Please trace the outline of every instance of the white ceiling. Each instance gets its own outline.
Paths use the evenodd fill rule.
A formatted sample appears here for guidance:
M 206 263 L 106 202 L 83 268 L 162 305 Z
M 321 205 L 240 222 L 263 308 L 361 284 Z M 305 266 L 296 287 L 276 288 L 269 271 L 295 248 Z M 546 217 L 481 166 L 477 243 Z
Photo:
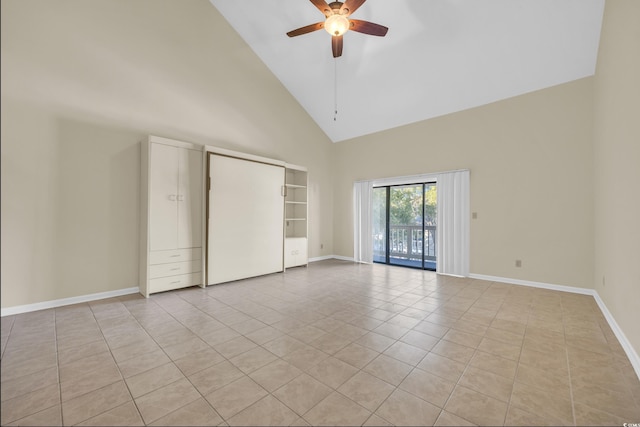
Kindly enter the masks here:
M 210 0 L 219 11 L 303 107 L 334 143 L 340 141 L 478 106 L 581 78 L 594 74 L 605 0 L 368 0 L 351 18 L 370 21 L 389 27 L 389 33 L 383 38 L 352 32 L 345 33 L 343 56 L 334 61 L 331 51 L 330 35 L 323 30 L 292 38 L 287 37 L 285 33 L 296 28 L 323 20 L 323 15 L 311 2 L 303 0 Z M 334 121 L 336 93 L 338 113 Z M 337 92 L 334 78 L 337 70 Z

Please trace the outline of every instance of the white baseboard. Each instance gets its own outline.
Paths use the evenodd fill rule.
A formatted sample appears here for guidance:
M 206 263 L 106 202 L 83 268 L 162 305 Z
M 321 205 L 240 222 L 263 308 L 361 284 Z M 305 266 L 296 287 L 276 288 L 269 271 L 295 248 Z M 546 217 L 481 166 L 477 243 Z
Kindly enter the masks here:
M 595 300 L 605 317 L 609 325 L 623 348 L 633 367 L 639 380 L 640 378 L 640 357 L 634 348 L 628 340 L 626 336 L 615 320 L 613 316 L 609 311 L 604 302 L 599 295 L 597 291 L 593 290 L 594 294 L 593 295 Z
M 310 258 L 307 260 L 310 262 L 315 262 L 327 260 L 332 259 L 335 257 L 332 255 L 327 255 L 325 256 L 316 257 Z
M 530 281 L 518 279 L 513 279 L 494 276 L 475 274 L 471 273 L 468 277 L 470 278 L 489 281 L 512 284 L 531 287 L 547 289 L 572 293 L 591 295 L 596 291 L 592 289 L 550 284 L 541 282 Z
M 624 333 L 615 320 L 596 290 L 587 288 L 574 287 L 523 280 L 476 274 L 470 274 L 469 277 L 476 279 L 496 282 L 512 284 L 546 289 L 593 296 L 608 323 L 624 350 L 637 375 L 640 379 L 640 357 L 629 341 Z
M 25 313 L 52 308 L 81 303 L 116 297 L 126 295 L 138 293 L 139 289 L 137 286 L 129 288 L 86 295 L 36 303 L 4 308 L 1 309 L 0 317 Z
M 353 257 L 349 257 L 337 255 L 335 255 L 331 256 L 335 259 L 352 262 L 356 262 L 354 258 Z
M 329 255 L 325 256 L 311 258 L 310 257 L 309 262 L 314 262 L 332 259 L 336 259 L 346 261 L 355 262 L 354 258 L 352 257 L 347 257 L 336 255 Z

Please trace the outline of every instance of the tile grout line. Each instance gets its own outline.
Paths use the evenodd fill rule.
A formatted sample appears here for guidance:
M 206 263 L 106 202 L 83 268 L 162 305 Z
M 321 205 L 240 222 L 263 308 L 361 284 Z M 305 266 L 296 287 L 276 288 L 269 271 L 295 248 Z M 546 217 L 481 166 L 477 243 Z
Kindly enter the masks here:
M 55 311 L 52 311 L 53 319 L 53 329 L 55 353 L 55 365 L 58 382 L 57 380 L 58 390 L 58 400 L 60 407 L 60 419 L 62 423 L 62 420 L 61 388 L 59 378 L 59 365 L 57 345 L 56 319 L 55 315 L 56 315 Z M 38 414 L 54 407 L 55 405 L 50 406 L 9 421 L 11 423 L 18 422 L 24 419 Z M 2 402 L 4 404 L 14 399 L 20 398 L 34 392 L 41 390 L 47 386 L 38 388 L 14 397 L 6 401 Z M 11 334 L 13 331 L 17 318 L 14 318 L 9 334 Z M 42 369 L 33 373 L 32 374 L 40 372 L 47 369 Z M 8 346 L 10 335 L 7 337 L 7 346 Z M 20 375 L 16 380 L 22 377 Z M 29 374 L 27 374 L 22 376 L 28 376 Z
M 349 400 L 362 407 L 366 410 L 372 414 L 367 418 L 367 420 L 372 417 L 375 413 L 375 412 L 388 398 L 393 392 L 399 388 L 399 386 L 394 386 L 394 391 L 389 394 L 377 407 L 376 409 L 372 411 L 365 407 L 360 404 L 344 394 L 343 392 L 339 391 L 339 388 L 347 382 L 350 380 L 348 380 L 338 386 L 338 388 L 335 388 L 328 386 L 334 391 L 328 395 L 320 401 L 310 408 L 303 414 L 298 416 L 304 419 L 304 415 L 305 415 L 327 398 L 328 396 L 334 392 L 336 392 L 343 396 Z M 341 359 L 336 358 L 335 355 L 343 349 L 352 344 L 358 339 L 350 341 L 349 344 L 347 344 L 332 354 L 328 354 L 329 357 L 332 357 L 342 361 Z M 298 414 L 292 408 L 288 407 L 286 403 L 277 398 L 277 396 L 273 396 L 273 392 L 269 392 L 270 396 L 271 395 L 286 406 L 295 413 Z M 297 378 L 303 374 L 300 374 L 283 385 L 274 391 L 276 391 L 285 386 L 296 379 Z M 353 376 L 349 377 L 352 378 L 356 375 L 361 372 L 364 372 L 362 368 L 354 367 L 358 369 L 358 370 Z M 311 322 L 313 323 L 305 323 L 305 326 L 302 326 L 302 328 L 311 325 L 316 322 Z M 321 320 L 332 317 L 329 314 L 328 316 L 323 314 L 324 315 L 323 319 L 319 319 Z M 285 332 L 283 332 L 285 335 L 290 337 L 294 339 L 297 339 Z M 322 331 L 326 334 L 332 333 L 325 330 Z M 318 349 L 317 348 L 307 343 L 303 343 L 314 348 Z M 363 336 L 367 333 L 371 332 L 371 330 L 367 330 L 367 331 Z M 350 325 L 350 323 L 348 322 L 344 322 L 345 324 Z M 301 372 L 308 375 L 310 375 L 304 371 Z M 386 383 L 387 382 L 379 378 L 378 379 Z M 344 361 L 342 362 L 346 363 L 350 366 L 353 366 Z M 397 342 L 400 340 L 398 339 L 395 341 Z M 285 359 L 279 358 L 283 361 Z M 374 310 L 372 309 L 373 310 L 369 310 L 369 312 Z M 297 328 L 295 329 L 299 329 L 301 328 Z M 317 349 L 321 351 L 323 350 Z M 393 358 L 396 360 L 398 359 Z M 409 374 L 408 372 L 407 377 Z M 384 353 L 379 353 L 382 354 Z M 375 415 L 378 416 L 380 415 Z
M 474 349 L 473 355 L 471 357 L 467 363 L 466 361 L 465 367 L 463 371 L 458 378 L 453 388 L 444 404 L 442 408 L 442 412 L 450 400 L 456 388 L 459 384 L 461 387 L 465 387 L 464 386 L 460 384 L 461 379 L 465 376 L 464 375 L 468 370 L 471 366 L 471 362 L 475 356 L 478 350 L 476 346 Z M 469 420 L 458 414 L 453 414 L 473 424 L 475 424 L 475 423 Z M 445 333 L 438 343 L 442 341 L 443 340 L 448 342 L 452 342 L 444 339 Z M 483 339 L 486 335 L 486 330 L 483 335 Z M 457 321 L 461 319 L 463 315 L 458 319 L 455 321 Z M 448 326 L 449 330 L 449 331 L 453 328 Z M 442 357 L 446 357 L 448 360 L 449 358 L 445 356 L 441 356 Z M 466 313 L 468 312 L 468 308 L 465 312 Z M 487 396 L 483 393 L 479 393 L 481 394 Z M 477 301 L 477 298 L 474 300 Z
M 15 325 L 17 315 L 13 315 L 13 318 L 11 318 L 11 325 L 8 332 L 7 336 L 7 340 L 3 354 L 9 344 L 9 341 Z M 50 407 L 39 411 L 22 416 L 16 419 L 12 419 L 7 422 L 12 423 L 17 422 L 25 418 L 29 417 L 49 408 Z M 18 395 L 4 401 L 2 401 L 2 406 L 14 399 L 22 397 L 34 391 L 37 391 L 38 389 L 29 392 Z M 56 349 L 56 371 L 57 369 L 57 344 L 55 344 L 55 317 L 54 319 L 54 342 Z M 17 376 L 14 380 L 21 378 L 23 376 Z M 2 366 L 2 370 L 5 370 L 6 368 Z
M 465 369 L 458 378 L 458 379 L 448 396 L 442 407 L 441 406 L 440 411 L 435 421 L 437 422 L 438 419 L 445 410 L 444 408 L 450 399 L 456 386 L 458 385 L 460 380 L 464 375 L 464 374 L 469 367 L 470 366 L 470 362 L 473 358 L 478 350 L 475 347 L 474 352 L 474 353 L 469 361 L 465 366 Z M 443 336 L 439 338 L 432 348 L 432 349 L 436 346 L 442 341 L 452 342 L 447 340 L 444 338 L 448 332 L 452 330 L 454 326 L 444 326 L 449 330 Z M 431 402 L 427 401 L 416 395 L 410 392 L 400 389 L 400 385 L 402 381 L 401 382 L 396 388 L 394 391 L 399 389 L 408 393 L 422 400 L 431 404 L 434 404 Z M 411 371 L 407 374 L 403 380 L 411 374 L 415 369 L 420 369 L 416 366 L 418 364 L 414 365 Z M 456 294 L 453 294 L 446 299 L 446 301 L 450 301 Z M 430 349 L 421 360 L 422 361 L 428 354 L 432 352 Z M 461 319 L 464 314 L 457 319 L 456 318 L 456 322 Z M 407 333 L 411 332 L 409 331 L 413 331 L 416 329 L 410 328 L 408 332 Z M 439 355 L 440 357 L 444 357 L 448 359 L 450 359 L 448 357 Z M 465 419 L 465 418 L 458 415 L 455 416 L 459 416 L 461 419 Z M 463 313 L 467 313 L 469 309 L 468 309 Z M 426 316 L 423 320 L 421 321 L 426 321 Z M 397 342 L 400 341 L 400 338 L 395 341 Z M 437 313 L 434 311 L 429 314 Z M 474 301 L 477 301 L 478 298 L 475 298 Z M 437 353 L 433 353 L 437 355 L 439 354 Z M 454 344 L 458 344 L 454 342 L 453 342 Z M 437 407 L 439 406 L 435 405 L 433 405 Z M 428 295 L 424 297 L 428 297 Z M 442 326 L 444 325 L 440 325 L 438 326 Z M 403 336 L 407 334 L 405 332 L 405 334 Z M 395 317 L 394 315 L 392 318 Z M 463 332 L 465 331 L 460 331 Z M 471 334 L 474 335 L 476 334 Z M 379 405 L 380 406 L 383 404 Z
M 16 318 L 15 316 L 17 315 L 13 315 L 11 319 L 11 325 L 8 332 L 7 333 L 7 340 L 0 354 L 0 361 L 4 358 L 9 342 L 10 337 L 12 332 L 15 325 Z
M 226 419 L 219 413 L 200 391 L 188 376 L 176 365 L 174 360 L 167 354 L 163 347 L 156 340 L 146 329 L 141 323 L 140 325 L 150 337 L 154 341 L 167 357 L 174 366 L 180 371 L 183 376 L 200 396 L 223 421 L 228 424 Z M 200 339 L 210 348 L 221 356 L 225 361 L 230 361 L 226 357 L 213 348 L 210 344 L 205 341 L 196 333 L 183 323 L 164 307 L 161 305 L 156 303 L 156 305 L 162 309 L 166 313 L 174 319 L 174 320 L 194 334 Z M 209 314 L 199 309 L 199 307 L 195 306 L 191 302 L 186 300 L 177 292 L 177 297 L 190 305 L 198 311 L 211 318 L 217 320 Z M 159 418 L 153 421 L 154 422 L 180 410 L 193 402 L 190 402 L 168 413 L 163 415 Z M 178 379 L 162 387 L 173 384 L 182 379 Z M 228 307 L 234 308 L 223 302 L 220 302 Z M 144 394 L 146 395 L 158 390 L 158 389 L 150 391 L 151 392 Z M 235 338 L 230 338 L 227 342 L 232 340 Z M 200 372 L 209 368 L 203 368 Z M 208 294 L 207 292 L 207 298 L 211 298 Z M 228 384 L 230 384 L 236 381 L 235 380 Z M 226 327 L 230 327 L 229 326 L 225 324 Z M 216 363 L 212 366 L 218 365 Z M 137 317 L 136 320 L 139 324 Z M 224 363 L 222 361 L 218 363 Z M 138 407 L 137 404 L 136 402 L 136 407 Z M 135 316 L 131 315 L 135 318 Z M 219 322 L 223 324 L 225 323 Z
M 457 386 L 459 385 L 463 387 L 460 383 L 460 381 L 471 365 L 471 362 L 475 356 L 479 348 L 475 347 L 473 354 L 469 360 L 465 365 L 464 369 L 456 381 L 452 389 L 444 403 L 438 416 L 438 419 L 444 411 L 446 406 L 450 400 Z M 439 340 L 433 347 L 434 349 L 441 341 L 453 342 L 454 344 L 463 345 L 445 339 L 445 336 L 452 330 L 458 330 L 453 328 L 458 321 L 461 320 L 464 315 L 463 313 L 456 321 L 453 326 L 446 326 L 448 330 Z M 473 422 L 469 420 L 458 414 L 453 414 L 456 416 L 469 422 L 473 424 Z M 454 360 L 446 356 L 439 355 L 438 353 L 433 353 L 439 356 L 450 360 Z M 466 314 L 468 311 L 473 305 L 473 304 L 463 312 Z M 450 296 L 447 300 L 448 301 L 456 295 L 457 293 Z M 474 304 L 480 298 L 476 297 L 474 300 Z M 483 339 L 486 335 L 486 329 L 483 334 Z M 461 332 L 468 333 L 468 332 L 461 331 Z M 465 288 L 468 288 L 468 284 Z M 429 351 L 430 354 L 433 351 Z M 493 319 L 496 317 L 494 315 Z M 434 313 L 438 310 L 437 310 L 432 313 Z M 439 325 L 442 326 L 444 325 Z M 488 331 L 488 326 L 487 329 Z M 476 334 L 471 334 L 474 335 Z M 483 394 L 485 393 L 480 393 Z
M 57 323 L 58 325 L 57 311 L 53 308 L 54 324 L 54 335 L 56 354 L 56 370 L 58 381 L 59 404 L 60 406 L 60 417 L 61 425 L 65 426 L 64 425 L 64 416 L 62 404 L 62 390 L 61 386 L 62 382 L 60 376 L 60 364 L 59 355 L 58 340 L 58 336 Z
M 301 372 L 302 373 L 291 379 L 284 384 L 283 384 L 275 390 L 273 392 L 265 389 L 263 386 L 258 383 L 255 383 L 268 393 L 267 395 L 259 399 L 255 402 L 244 408 L 237 413 L 231 416 L 228 420 L 216 411 L 216 412 L 223 420 L 223 421 L 228 423 L 229 420 L 237 415 L 238 415 L 257 403 L 265 399 L 266 397 L 271 396 L 281 403 L 299 417 L 304 419 L 304 414 L 301 415 L 296 412 L 293 408 L 289 407 L 286 403 L 281 401 L 278 397 L 274 395 L 274 392 L 287 385 L 303 374 L 308 374 L 304 371 L 300 369 Z M 292 366 L 296 367 L 285 360 L 280 356 L 271 352 L 263 346 L 263 345 L 276 340 L 277 338 L 272 339 L 264 343 L 260 344 L 254 342 L 244 334 L 239 335 L 253 342 L 259 348 L 261 348 L 277 357 L 276 360 L 280 360 L 291 365 Z M 227 304 L 223 302 L 226 305 L 248 316 L 252 319 L 257 320 L 262 323 L 264 323 L 258 319 L 257 319 L 251 315 L 234 308 Z M 296 338 L 283 331 L 276 328 L 278 331 L 283 333 L 283 335 L 297 340 Z M 250 373 L 246 373 L 243 371 L 241 371 L 245 377 L 247 377 L 255 382 L 251 377 Z M 324 400 L 323 398 L 322 400 L 305 412 L 305 414 L 312 410 L 316 406 Z M 252 373 L 274 362 L 273 361 L 252 371 Z M 248 350 L 233 356 L 232 358 L 246 353 L 252 350 Z M 312 324 L 304 321 L 304 325 L 300 327 L 306 327 Z M 228 325 L 226 324 L 224 325 L 232 329 L 233 329 L 232 324 Z M 231 361 L 224 356 L 223 357 L 228 361 L 233 364 Z M 315 348 L 309 344 L 303 342 L 304 344 Z M 336 392 L 339 390 L 331 388 Z M 265 323 L 267 326 L 274 327 L 270 325 Z M 218 390 L 226 386 L 222 386 L 221 388 L 217 389 Z M 328 333 L 324 329 L 323 332 Z M 232 382 L 238 381 L 240 378 Z M 280 313 L 277 309 L 276 312 Z M 330 354 L 329 357 L 333 357 Z M 240 321 L 236 323 L 241 323 Z M 212 405 L 209 403 L 210 407 Z M 268 308 L 273 309 L 269 307 Z M 295 328 L 298 329 L 300 328 Z M 215 412 L 215 408 L 214 409 Z
M 460 384 L 460 380 L 464 377 L 464 375 L 471 367 L 471 362 L 479 350 L 478 351 L 478 347 L 475 347 L 474 350 L 473 354 L 469 360 L 466 364 L 465 368 L 459 377 L 454 387 L 454 391 L 459 384 L 462 388 L 466 386 Z M 484 338 L 486 337 L 486 333 L 495 319 L 495 315 L 494 315 L 483 335 L 483 339 Z M 448 402 L 453 394 L 453 389 L 447 400 L 447 402 L 445 402 L 445 407 Z M 464 313 L 468 313 L 470 308 L 474 305 L 472 304 Z M 479 298 L 480 297 L 476 297 L 474 300 L 474 304 L 476 303 Z M 484 393 L 480 392 L 479 393 L 488 397 L 492 396 L 488 396 Z M 461 319 L 465 315 L 463 314 L 456 322 Z M 466 418 L 460 416 L 460 415 L 455 414 L 461 418 L 465 419 Z M 453 327 L 449 327 L 449 330 L 453 329 Z M 486 288 L 483 292 L 484 295 L 484 292 L 489 288 Z M 505 411 L 505 415 L 506 417 L 506 413 Z M 466 420 L 470 422 L 472 421 Z M 461 345 L 463 344 L 458 344 Z
M 376 357 L 369 362 L 362 368 L 358 368 L 358 372 L 351 377 L 350 379 L 359 373 L 363 372 L 372 376 L 394 387 L 394 390 L 389 393 L 383 400 L 374 410 L 370 410 L 371 414 L 367 419 L 365 423 L 374 415 L 392 424 L 394 424 L 380 415 L 377 415 L 376 412 L 388 399 L 393 393 L 399 389 L 399 386 L 410 373 L 413 369 L 403 378 L 397 386 L 390 383 L 378 377 L 363 370 L 367 365 L 375 360 L 380 356 L 376 356 Z M 353 401 L 350 397 L 345 395 L 337 389 L 335 391 L 341 394 L 350 400 Z M 390 344 L 384 351 L 388 350 L 393 344 Z M 340 387 L 349 381 L 349 379 L 343 383 Z M 380 355 L 384 354 L 384 352 L 380 352 Z M 354 401 L 357 405 L 359 403 Z M 398 342 L 399 340 L 394 341 Z M 367 409 L 369 408 L 364 408 Z
M 513 396 L 513 392 L 515 387 L 515 382 L 519 365 L 519 359 L 522 352 L 522 348 L 524 344 L 524 335 L 523 333 L 522 340 L 520 349 L 520 353 L 518 356 L 518 361 L 516 361 L 516 368 L 513 379 L 511 387 L 511 391 L 509 394 L 509 398 L 507 402 L 507 407 L 503 419 L 503 426 L 506 425 L 506 421 L 509 413 L 511 404 L 511 400 Z M 504 298 L 498 309 L 498 312 L 505 303 Z M 526 331 L 526 324 L 525 326 L 525 333 Z M 495 321 L 495 316 L 494 319 Z
M 144 331 L 147 335 L 158 347 L 167 357 L 169 360 L 167 364 L 171 363 L 178 369 L 185 379 L 189 382 L 205 401 L 204 396 L 200 392 L 184 373 L 175 365 L 175 361 L 168 355 L 164 349 L 139 321 L 138 319 L 129 309 L 123 302 L 119 300 L 119 301 L 135 321 Z M 112 350 L 106 339 L 107 345 L 116 365 L 124 383 L 130 395 L 131 399 L 134 404 L 139 415 L 145 425 L 148 425 L 144 419 L 135 398 L 134 399 L 128 383 L 122 374 L 119 365 L 113 356 Z M 165 313 L 171 317 L 177 322 L 181 325 L 190 330 L 186 325 L 185 325 L 171 313 L 165 309 L 162 305 L 158 304 L 154 301 L 153 303 L 160 309 Z M 164 387 L 174 384 L 183 378 L 178 379 L 146 393 L 137 397 L 140 398 L 156 391 Z M 194 402 L 190 402 L 166 414 L 162 415 L 159 419 L 169 415 Z M 139 375 L 149 371 L 156 368 L 152 368 L 141 372 L 135 375 Z M 128 359 L 121 361 L 124 362 L 139 356 L 135 356 Z M 101 333 L 103 333 L 102 328 L 98 322 Z M 157 421 L 157 419 L 152 421 L 153 422 Z M 194 306 L 196 309 L 198 308 Z M 216 410 L 212 408 L 214 411 Z
M 374 411 L 371 411 L 352 399 L 342 393 L 338 389 L 348 381 L 363 370 L 354 366 L 337 358 L 336 359 L 348 364 L 348 365 L 358 369 L 357 373 L 356 373 L 344 382 L 338 386 L 338 388 L 334 388 L 318 380 L 314 377 L 305 371 L 301 369 L 302 373 L 310 376 L 321 383 L 330 388 L 333 391 L 330 393 L 310 408 L 303 414 L 298 416 L 308 422 L 303 416 L 307 414 L 317 406 L 329 397 L 334 392 L 340 393 L 343 396 L 371 413 L 367 420 L 373 415 L 374 415 Z M 333 354 L 328 354 L 328 357 L 332 357 L 335 358 L 335 355 L 343 349 L 352 344 L 355 343 L 355 340 L 350 342 L 350 343 L 339 349 Z M 277 396 L 272 396 L 282 403 L 295 413 L 298 414 L 293 408 L 291 408 L 284 402 L 277 398 Z M 293 381 L 297 378 L 303 374 L 301 374 L 296 377 L 280 387 L 273 391 L 276 391 L 284 387 L 288 384 Z M 311 347 L 324 353 L 322 350 L 315 347 L 310 344 L 304 343 Z M 324 330 L 322 331 L 326 333 L 331 333 Z M 331 316 L 326 316 L 325 319 L 330 317 Z M 290 336 L 286 332 L 285 335 Z M 306 325 L 311 325 L 310 323 Z M 313 365 L 314 367 L 318 365 Z
M 274 397 L 277 400 L 284 405 L 295 414 L 299 416 L 299 418 L 305 419 L 304 416 L 323 401 L 330 395 L 334 392 L 340 393 L 342 395 L 347 398 L 351 401 L 354 401 L 347 396 L 346 396 L 341 392 L 339 390 L 329 386 L 329 388 L 333 390 L 330 394 L 326 396 L 310 408 L 303 414 L 299 414 L 292 408 L 288 406 L 285 402 L 281 401 L 278 397 L 274 395 L 274 392 L 284 387 L 290 383 L 292 382 L 303 374 L 309 375 L 308 373 L 303 370 L 300 369 L 301 372 L 302 373 L 290 380 L 286 383 L 282 385 L 272 392 L 268 392 L 270 396 Z M 349 345 L 355 341 L 351 341 L 351 342 L 343 347 L 333 354 L 324 353 L 329 355 L 327 356 L 329 357 L 335 357 L 335 354 L 345 348 Z M 306 327 L 311 325 L 316 322 L 312 322 L 310 323 L 304 323 L 304 325 L 299 328 L 293 329 L 295 330 Z M 301 341 L 302 342 L 306 345 L 318 350 L 322 352 L 322 350 L 308 343 Z M 281 331 L 284 335 L 292 338 L 297 340 L 298 339 L 288 334 L 287 332 Z M 277 355 L 278 359 L 290 364 L 290 363 L 285 360 L 281 357 Z M 366 408 L 365 408 L 357 402 L 353 402 L 356 404 L 363 407 L 365 410 L 370 411 Z M 320 329 L 322 330 L 324 334 L 328 334 L 332 332 L 330 332 Z M 329 316 L 324 315 L 323 319 L 319 319 L 321 320 L 331 317 Z M 279 338 L 275 338 L 275 339 L 268 341 L 267 343 L 273 341 Z M 262 344 L 258 344 L 259 347 L 264 348 Z M 244 408 L 240 413 L 247 409 L 248 408 Z M 268 352 L 270 350 L 264 349 Z M 359 372 L 362 370 L 360 369 L 357 371 Z M 248 376 L 250 375 L 248 374 L 244 374 Z M 259 400 L 266 398 L 266 396 L 263 398 Z M 373 415 L 373 412 L 371 412 L 371 415 Z M 369 416 L 367 419 L 371 418 Z M 275 311 L 279 312 L 278 310 Z M 295 368 L 295 365 L 291 365 L 294 366 Z M 339 360 L 341 359 L 336 359 Z M 354 365 L 349 365 L 352 366 Z M 355 373 L 354 376 L 356 375 Z
M 87 305 L 92 314 L 93 317 L 111 356 L 121 378 L 121 380 L 124 384 L 131 399 L 135 406 L 139 416 L 143 423 L 147 425 L 142 415 L 127 383 L 113 354 L 111 346 L 109 346 L 109 343 L 105 336 L 101 325 L 99 321 L 96 317 L 95 312 L 90 302 L 86 302 Z M 79 421 L 82 422 L 86 421 L 103 414 L 115 408 L 112 408 L 92 416 L 85 420 Z M 139 324 L 138 320 L 131 313 L 125 305 L 119 300 L 118 301 L 136 321 Z M 104 386 L 94 391 L 96 391 L 105 388 L 115 383 L 113 383 Z M 118 405 L 118 407 L 122 405 Z
M 564 309 L 562 312 L 562 322 L 563 330 L 564 346 L 565 360 L 566 360 L 569 384 L 569 390 L 571 402 L 571 406 L 573 422 L 574 425 L 577 425 L 575 406 L 573 391 L 573 383 L 571 379 L 571 367 L 569 357 L 569 351 L 567 341 L 567 337 L 564 320 Z M 565 309 L 562 305 L 562 298 L 560 303 L 562 308 Z
M 503 422 L 503 425 L 507 426 L 506 422 L 511 406 L 511 402 L 515 388 L 518 372 L 520 368 L 520 360 L 524 346 L 524 340 L 525 342 L 527 324 L 525 324 L 525 330 L 522 338 L 522 342 L 516 363 L 516 369 L 514 373 L 513 383 L 512 384 L 512 388 L 507 406 L 507 410 L 505 414 L 505 418 Z M 528 320 L 529 313 L 526 320 Z
M 516 369 L 514 373 L 514 376 L 512 384 L 512 388 L 507 405 L 507 409 L 503 423 L 506 427 L 506 423 L 511 407 L 511 402 L 515 388 L 516 381 L 519 369 L 520 369 L 520 360 L 524 346 L 524 342 L 526 337 L 526 333 L 530 314 L 530 309 L 527 315 L 527 321 L 524 325 L 524 331 L 522 337 L 522 342 L 520 346 L 520 351 L 517 358 L 516 363 Z

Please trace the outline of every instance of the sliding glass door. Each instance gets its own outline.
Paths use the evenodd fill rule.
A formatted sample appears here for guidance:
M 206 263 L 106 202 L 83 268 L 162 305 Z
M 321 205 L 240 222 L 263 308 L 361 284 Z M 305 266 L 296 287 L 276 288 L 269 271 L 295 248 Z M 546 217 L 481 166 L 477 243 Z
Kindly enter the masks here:
M 421 183 L 417 184 L 379 187 L 373 188 L 373 228 L 374 262 L 434 270 L 436 266 L 436 183 Z

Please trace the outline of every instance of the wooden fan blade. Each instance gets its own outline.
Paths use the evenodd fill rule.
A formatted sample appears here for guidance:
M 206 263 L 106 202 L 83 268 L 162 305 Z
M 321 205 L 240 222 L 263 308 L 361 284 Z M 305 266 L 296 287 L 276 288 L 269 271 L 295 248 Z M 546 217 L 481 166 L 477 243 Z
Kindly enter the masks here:
M 340 13 L 346 16 L 348 16 L 357 10 L 366 0 L 346 0 L 340 9 Z
M 329 6 L 326 2 L 325 0 L 309 0 L 327 17 L 332 14 L 331 8 Z
M 333 57 L 336 58 L 341 56 L 342 55 L 343 45 L 343 36 L 332 36 L 332 45 Z
M 286 34 L 290 37 L 293 37 L 305 34 L 322 29 L 324 26 L 324 22 L 318 22 L 320 23 L 311 24 L 291 31 Z
M 384 36 L 387 34 L 388 28 L 384 26 L 370 22 L 361 20 L 349 19 L 350 23 L 350 30 L 370 35 L 380 36 Z

